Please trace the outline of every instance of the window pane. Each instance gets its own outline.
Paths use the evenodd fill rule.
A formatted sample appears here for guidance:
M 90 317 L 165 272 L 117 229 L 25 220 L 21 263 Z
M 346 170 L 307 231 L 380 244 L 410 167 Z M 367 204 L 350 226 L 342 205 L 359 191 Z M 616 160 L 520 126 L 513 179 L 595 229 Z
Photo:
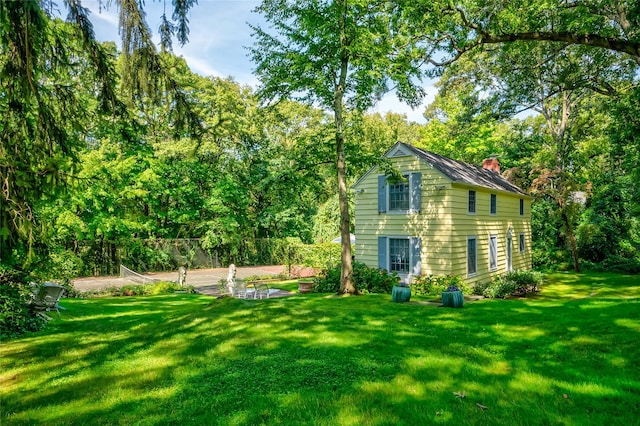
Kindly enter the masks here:
M 522 232 L 520 235 L 519 233 L 519 249 L 520 253 L 524 253 L 525 251 L 525 236 Z
M 490 247 L 489 258 L 489 268 L 492 270 L 497 269 L 497 237 L 495 236 L 490 236 L 490 242 L 489 249 Z
M 467 249 L 468 257 L 467 261 L 468 265 L 468 274 L 473 274 L 477 272 L 476 263 L 476 238 L 468 238 L 468 245 Z
M 507 271 L 511 271 L 512 269 L 512 238 L 510 233 L 507 237 L 506 250 L 506 259 Z
M 471 189 L 468 193 L 468 212 L 471 213 L 475 213 L 476 211 L 476 191 L 471 191 Z
M 410 271 L 409 265 L 410 260 L 409 251 L 409 239 L 389 239 L 389 246 L 390 272 L 407 273 Z
M 400 183 L 398 184 L 393 184 L 389 185 L 389 210 L 409 210 L 409 187 L 408 183 Z
M 520 216 L 524 216 L 524 200 L 522 199 L 518 200 L 520 201 Z
M 490 199 L 490 213 L 492 214 L 496 214 L 497 210 L 497 198 L 496 194 L 491 194 Z

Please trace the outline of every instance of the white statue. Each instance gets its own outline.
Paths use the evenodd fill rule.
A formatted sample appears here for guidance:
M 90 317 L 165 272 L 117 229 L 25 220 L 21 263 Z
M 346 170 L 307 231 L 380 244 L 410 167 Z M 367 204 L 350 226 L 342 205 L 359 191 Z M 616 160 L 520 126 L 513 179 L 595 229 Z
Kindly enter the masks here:
M 227 280 L 227 289 L 229 293 L 232 293 L 235 285 L 236 271 L 236 267 L 233 263 L 229 265 L 229 270 Z
M 185 286 L 186 280 L 187 269 L 186 268 L 183 264 L 179 269 L 178 274 L 179 272 L 179 276 L 178 281 L 180 286 L 183 287 Z

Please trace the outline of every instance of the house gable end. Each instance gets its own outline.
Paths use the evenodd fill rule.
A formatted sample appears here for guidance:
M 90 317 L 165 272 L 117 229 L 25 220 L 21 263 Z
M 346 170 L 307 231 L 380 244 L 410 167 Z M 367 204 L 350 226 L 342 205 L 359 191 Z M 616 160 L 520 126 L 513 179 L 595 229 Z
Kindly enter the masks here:
M 448 180 L 453 182 L 450 176 L 440 170 L 428 161 L 427 161 L 413 150 L 416 148 L 398 141 L 384 155 L 384 157 L 393 161 L 393 159 L 405 157 L 416 157 L 432 171 Z M 351 189 L 357 189 L 358 187 L 370 174 L 380 170 L 378 166 L 374 166 L 366 172 L 352 185 Z
M 415 156 L 415 153 L 412 152 L 408 149 L 407 149 L 406 145 L 400 143 L 396 143 L 385 155 L 386 158 L 393 158 L 400 157 Z

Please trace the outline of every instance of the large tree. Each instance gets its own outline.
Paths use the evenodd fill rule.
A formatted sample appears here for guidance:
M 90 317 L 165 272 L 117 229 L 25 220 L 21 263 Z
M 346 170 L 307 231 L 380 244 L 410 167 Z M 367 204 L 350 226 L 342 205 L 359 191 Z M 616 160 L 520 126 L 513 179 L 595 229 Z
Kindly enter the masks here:
M 433 64 L 441 65 L 450 64 L 467 52 L 479 47 L 521 41 L 544 42 L 557 42 L 597 47 L 628 55 L 640 63 L 640 4 L 634 1 L 616 0 L 522 0 L 506 1 L 484 0 L 465 0 L 456 2 L 421 0 L 407 4 L 407 9 L 413 16 L 413 21 L 416 25 L 415 36 L 421 35 L 426 42 L 429 59 Z M 420 24 L 430 23 L 421 31 Z
M 33 214 L 34 203 L 46 196 L 60 190 L 72 174 L 87 122 L 91 122 L 90 114 L 111 113 L 119 120 L 128 120 L 127 106 L 116 95 L 117 76 L 112 56 L 107 48 L 96 41 L 88 11 L 79 0 L 64 0 L 61 5 L 68 11 L 66 26 L 53 15 L 60 10 L 51 0 L 0 1 L 0 4 L 0 140 L 0 177 L 2 188 L 0 203 L 0 259 L 7 260 L 23 242 L 29 247 L 35 240 L 36 220 Z M 168 95 L 174 106 L 169 117 L 177 129 L 189 128 L 193 134 L 198 134 L 200 125 L 174 79 L 170 78 L 157 54 L 144 18 L 143 3 L 138 0 L 100 1 L 105 7 L 114 4 L 119 8 L 123 51 L 121 77 L 131 102 L 150 96 L 158 102 Z M 174 32 L 183 44 L 187 39 L 187 13 L 195 0 L 174 1 L 174 18 L 178 24 L 167 27 L 169 21 L 165 19 L 163 42 L 167 44 Z M 99 102 L 85 102 L 87 91 Z
M 277 0 L 264 0 L 257 9 L 265 18 L 273 32 L 258 26 L 254 27 L 256 41 L 251 50 L 252 58 L 257 65 L 256 72 L 262 83 L 259 93 L 263 99 L 272 100 L 291 98 L 316 104 L 332 112 L 334 119 L 334 137 L 342 248 L 341 293 L 357 294 L 352 275 L 352 254 L 349 234 L 350 218 L 348 207 L 347 166 L 345 159 L 345 134 L 344 123 L 345 113 L 350 110 L 363 111 L 370 107 L 394 84 L 400 98 L 415 106 L 423 93 L 417 84 L 420 79 L 419 62 L 413 54 L 413 39 L 405 33 L 397 3 L 389 1 L 373 2 L 365 0 L 338 0 L 334 1 L 312 0 L 295 1 Z

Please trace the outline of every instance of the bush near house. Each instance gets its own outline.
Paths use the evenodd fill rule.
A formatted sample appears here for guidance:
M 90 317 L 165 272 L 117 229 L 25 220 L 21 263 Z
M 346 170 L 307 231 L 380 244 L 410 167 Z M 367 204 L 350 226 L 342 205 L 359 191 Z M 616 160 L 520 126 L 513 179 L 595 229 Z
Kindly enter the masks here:
M 464 293 L 468 293 L 470 288 L 468 284 L 460 277 L 455 275 L 438 276 L 429 274 L 427 275 L 423 275 L 414 278 L 411 284 L 412 293 L 416 295 L 433 296 L 438 295 L 438 296 L 450 286 L 454 286 L 460 289 Z
M 496 276 L 490 281 L 486 283 L 479 283 L 474 286 L 473 293 L 479 295 L 490 298 L 503 298 L 510 295 L 519 296 L 523 296 L 527 294 L 539 291 L 542 283 L 542 274 L 538 272 L 530 270 L 515 270 L 509 272 L 505 275 Z
M 396 273 L 390 274 L 383 269 L 368 267 L 363 263 L 353 262 L 353 277 L 359 291 L 363 293 L 381 293 L 386 294 L 391 293 L 393 286 L 398 284 L 399 278 Z M 314 288 L 314 292 L 319 293 L 337 293 L 340 288 L 341 265 L 322 271 L 318 278 L 315 279 Z

